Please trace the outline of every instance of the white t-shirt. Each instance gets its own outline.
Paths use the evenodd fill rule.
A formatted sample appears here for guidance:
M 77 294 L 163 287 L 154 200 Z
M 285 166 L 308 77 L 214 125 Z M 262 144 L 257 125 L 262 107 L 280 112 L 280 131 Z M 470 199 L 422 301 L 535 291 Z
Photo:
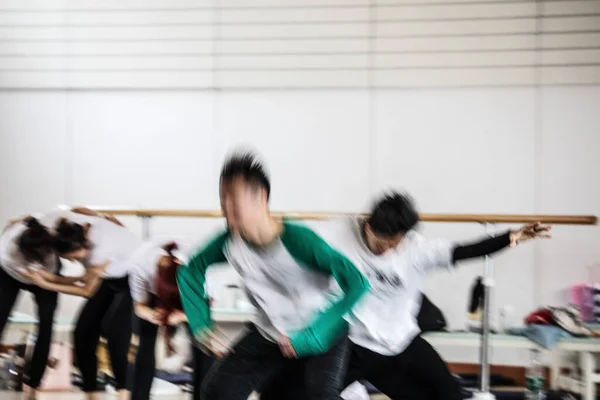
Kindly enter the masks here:
M 88 238 L 92 246 L 90 254 L 83 264 L 86 267 L 94 265 L 101 265 L 108 261 L 109 263 L 104 274 L 105 278 L 121 278 L 127 276 L 131 265 L 129 261 L 135 250 L 140 246 L 142 242 L 126 228 L 118 225 L 103 218 L 75 213 L 68 210 L 59 210 L 46 214 L 39 221 L 53 230 L 59 219 L 64 218 L 70 221 L 80 224 L 90 223 L 90 227 L 88 233 Z
M 382 355 L 400 355 L 420 332 L 416 319 L 420 308 L 421 294 L 425 275 L 434 268 L 450 268 L 452 261 L 452 245 L 446 240 L 425 240 L 419 233 L 410 231 L 398 247 L 382 255 L 375 255 L 368 248 L 362 236 L 362 220 L 355 218 L 343 218 L 332 221 L 319 232 L 328 243 L 350 259 L 369 281 L 371 288 L 348 315 L 350 326 L 349 339 L 357 345 Z
M 24 223 L 20 222 L 15 224 L 6 230 L 0 237 L 0 265 L 5 272 L 13 278 L 25 284 L 33 284 L 29 279 L 24 277 L 21 273 L 26 272 L 28 268 L 37 268 L 41 267 L 46 269 L 49 273 L 54 273 L 58 270 L 59 262 L 58 257 L 51 253 L 42 265 L 33 265 L 26 260 L 18 248 L 18 240 L 27 227 Z
M 130 260 L 131 265 L 129 275 L 129 280 L 130 288 L 133 300 L 137 302 L 144 303 L 148 303 L 150 294 L 156 294 L 155 279 L 156 281 L 157 265 L 160 257 L 168 255 L 162 248 L 170 243 L 174 242 L 178 245 L 178 250 L 172 253 L 185 264 L 198 246 L 199 243 L 184 239 L 156 239 L 144 242 L 133 254 Z

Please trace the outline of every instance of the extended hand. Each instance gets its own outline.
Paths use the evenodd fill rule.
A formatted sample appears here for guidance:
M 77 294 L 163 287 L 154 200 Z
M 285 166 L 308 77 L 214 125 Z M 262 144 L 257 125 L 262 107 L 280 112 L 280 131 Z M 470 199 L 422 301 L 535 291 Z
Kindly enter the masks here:
M 167 323 L 168 325 L 175 326 L 187 321 L 187 318 L 184 312 L 180 311 L 175 311 L 170 314 Z
M 232 351 L 228 343 L 228 340 L 222 334 L 212 330 L 206 330 L 197 340 L 200 345 L 202 350 L 210 355 L 214 355 L 218 358 L 221 358 L 229 352 Z
M 29 279 L 37 286 L 41 288 L 46 288 L 46 287 L 49 282 L 45 279 L 41 273 L 34 269 L 28 269 L 27 272 L 23 272 L 22 275 L 23 275 Z
M 293 347 L 289 337 L 281 335 L 278 341 L 279 346 L 284 357 L 289 358 L 298 358 L 297 354 L 294 348 Z
M 548 225 L 543 225 L 539 222 L 531 224 L 525 225 L 518 230 L 511 232 L 510 237 L 510 247 L 515 247 L 519 242 L 523 242 L 531 239 L 538 238 L 551 238 L 551 234 L 549 232 L 552 227 Z
M 149 307 L 140 307 L 136 312 L 136 313 L 140 318 L 145 320 L 155 325 L 160 325 L 162 322 L 162 313 L 158 310 L 153 309 Z

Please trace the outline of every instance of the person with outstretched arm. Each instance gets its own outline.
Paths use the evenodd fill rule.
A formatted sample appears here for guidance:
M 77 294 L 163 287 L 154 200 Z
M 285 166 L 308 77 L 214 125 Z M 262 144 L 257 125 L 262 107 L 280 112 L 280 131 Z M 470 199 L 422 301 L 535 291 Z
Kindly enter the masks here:
M 416 231 L 419 219 L 418 214 L 410 197 L 402 193 L 392 192 L 378 199 L 367 218 L 344 218 L 329 222 L 330 226 L 323 229 L 323 237 L 336 249 L 350 258 L 369 280 L 371 289 L 349 314 L 350 332 L 350 357 L 344 381 L 344 388 L 357 380 L 366 380 L 393 400 L 462 400 L 461 388 L 438 353 L 421 337 L 416 317 L 419 311 L 424 279 L 429 272 L 436 269 L 449 269 L 460 261 L 488 255 L 533 238 L 549 236 L 550 227 L 539 224 L 530 224 L 503 234 L 464 245 L 444 240 L 427 240 Z M 261 400 L 307 399 L 302 371 L 289 367 L 287 372 L 266 387 L 261 395 Z

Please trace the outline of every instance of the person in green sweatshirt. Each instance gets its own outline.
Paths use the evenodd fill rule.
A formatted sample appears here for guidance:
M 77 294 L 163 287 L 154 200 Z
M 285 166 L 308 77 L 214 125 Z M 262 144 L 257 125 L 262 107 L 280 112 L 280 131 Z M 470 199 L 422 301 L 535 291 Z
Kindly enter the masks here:
M 200 345 L 219 358 L 205 378 L 201 392 L 202 399 L 235 400 L 246 400 L 253 391 L 258 390 L 274 378 L 292 361 L 301 367 L 304 373 L 308 399 L 315 400 L 339 399 L 347 356 L 347 324 L 343 318 L 368 289 L 368 281 L 348 259 L 333 249 L 309 228 L 271 217 L 269 209 L 270 182 L 261 163 L 251 153 L 239 153 L 230 157 L 223 166 L 220 178 L 220 195 L 221 207 L 227 222 L 227 230 L 213 238 L 205 247 L 198 251 L 178 273 L 178 282 L 184 310 L 195 338 Z M 243 338 L 230 350 L 214 331 L 205 286 L 205 276 L 208 266 L 227 262 L 232 265 L 240 275 L 247 296 L 257 310 L 257 317 Z M 334 300 L 330 297 L 333 277 L 344 293 Z

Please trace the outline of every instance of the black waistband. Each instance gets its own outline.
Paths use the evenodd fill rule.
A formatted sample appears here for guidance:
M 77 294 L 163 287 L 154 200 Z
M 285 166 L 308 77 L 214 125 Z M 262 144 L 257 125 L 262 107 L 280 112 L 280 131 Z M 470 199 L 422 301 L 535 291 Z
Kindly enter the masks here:
M 117 291 L 129 291 L 129 281 L 128 276 L 124 276 L 126 277 L 118 278 L 105 278 L 103 284 L 107 286 L 112 290 Z

